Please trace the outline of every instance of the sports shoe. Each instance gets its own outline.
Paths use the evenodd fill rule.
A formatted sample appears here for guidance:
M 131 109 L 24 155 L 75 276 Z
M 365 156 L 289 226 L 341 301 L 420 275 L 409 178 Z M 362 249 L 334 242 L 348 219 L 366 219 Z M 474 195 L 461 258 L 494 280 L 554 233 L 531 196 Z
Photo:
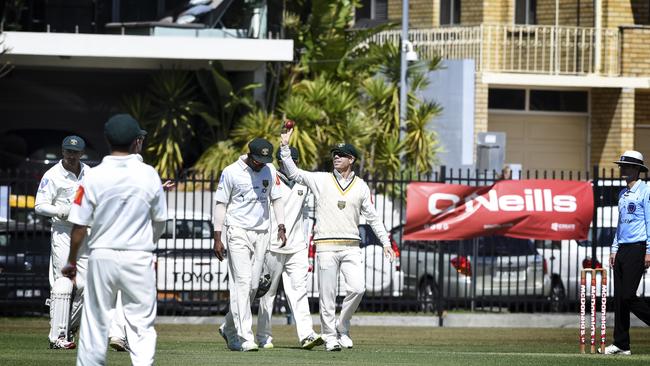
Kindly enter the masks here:
M 228 338 L 225 332 L 225 323 L 218 328 L 219 335 L 220 334 L 228 346 L 229 343 Z
M 623 350 L 613 344 L 611 344 L 605 348 L 605 350 L 604 354 L 609 355 L 617 354 L 622 355 L 631 355 L 631 351 L 629 350 Z M 600 348 L 598 348 L 598 352 L 600 353 Z
M 256 351 L 258 351 L 259 347 L 258 346 L 255 342 L 251 341 L 246 341 L 242 343 L 239 350 L 243 352 Z
M 109 340 L 109 346 L 113 349 L 118 352 L 129 352 L 130 348 L 128 342 L 126 338 L 118 337 L 110 337 Z
M 313 334 L 305 338 L 301 341 L 301 345 L 303 349 L 305 349 L 310 350 L 316 346 L 318 346 L 324 344 L 324 341 L 320 334 Z
M 73 342 L 69 341 L 62 337 L 63 338 L 59 338 L 54 342 L 49 342 L 49 348 L 52 349 L 67 349 L 65 350 L 71 349 L 75 349 L 77 345 Z
M 272 340 L 269 336 L 265 341 L 259 343 L 259 347 L 263 349 L 273 349 L 274 347 L 273 342 L 272 344 Z
M 326 343 L 325 345 L 326 351 L 333 351 L 338 352 L 342 350 L 342 348 L 338 341 L 331 341 Z
M 345 348 L 353 348 L 353 342 L 349 336 L 345 334 L 341 333 L 339 333 L 337 338 L 339 342 L 340 345 Z

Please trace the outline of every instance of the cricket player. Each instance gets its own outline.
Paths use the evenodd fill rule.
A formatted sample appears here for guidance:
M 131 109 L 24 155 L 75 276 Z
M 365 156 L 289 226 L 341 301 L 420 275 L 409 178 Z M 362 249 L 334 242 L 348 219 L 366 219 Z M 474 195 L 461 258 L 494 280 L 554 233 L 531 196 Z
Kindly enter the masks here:
M 49 347 L 53 349 L 74 349 L 76 346 L 72 339 L 80 324 L 87 263 L 87 255 L 85 251 L 81 251 L 77 259 L 78 267 L 78 275 L 74 284 L 67 278 L 61 275 L 61 270 L 66 262 L 70 249 L 70 233 L 73 225 L 67 220 L 73 198 L 81 180 L 90 168 L 80 161 L 85 149 L 85 142 L 80 136 L 67 136 L 62 142 L 62 160 L 46 172 L 40 182 L 35 201 L 35 213 L 50 217 L 52 221 L 51 234 L 51 250 L 49 276 L 51 295 L 48 302 L 50 307 L 50 320 Z
M 272 204 L 276 220 L 278 237 L 284 247 L 286 240 L 286 229 L 284 223 L 284 205 L 280 189 L 280 181 L 272 164 L 273 145 L 263 138 L 255 138 L 249 144 L 249 153 L 240 157 L 237 161 L 224 169 L 221 175 L 215 196 L 214 227 L 214 250 L 218 260 L 223 261 L 226 245 L 228 252 L 228 258 L 230 302 L 230 310 L 226 316 L 225 323 L 219 328 L 219 332 L 225 340 L 229 349 L 241 351 L 257 351 L 259 347 L 255 342 L 252 326 L 251 304 L 257 291 L 264 261 L 264 256 L 270 245 L 270 209 Z
M 360 238 L 358 228 L 360 215 L 364 216 L 383 245 L 384 254 L 392 261 L 396 257 L 390 244 L 388 235 L 371 201 L 370 190 L 366 183 L 354 174 L 352 167 L 359 155 L 355 147 L 349 144 L 339 144 L 331 150 L 334 172 L 307 172 L 298 168 L 291 158 L 291 154 L 288 145 L 293 129 L 281 134 L 281 157 L 286 172 L 289 178 L 307 186 L 315 196 L 315 216 L 314 241 L 317 251 L 320 303 L 321 330 L 327 351 L 340 351 L 343 347 L 352 349 L 353 343 L 350 334 L 350 319 L 360 303 L 365 292 L 364 275 L 365 271 L 363 254 L 359 246 Z M 339 272 L 343 275 L 347 286 L 347 294 L 343 301 L 341 312 L 337 322 L 336 317 L 336 290 Z
M 285 246 L 278 240 L 274 229 L 271 235 L 271 247 L 265 259 L 271 275 L 271 285 L 267 293 L 260 299 L 258 316 L 257 339 L 261 348 L 273 348 L 271 325 L 273 306 L 280 278 L 282 277 L 284 290 L 290 307 L 296 322 L 298 339 L 303 349 L 310 349 L 323 343 L 321 336 L 315 333 L 309 307 L 307 292 L 308 258 L 308 230 L 309 225 L 307 201 L 309 190 L 305 185 L 300 184 L 286 176 L 278 148 L 276 157 L 280 168 L 278 174 L 281 183 L 280 188 L 285 204 L 285 222 L 287 229 L 287 242 Z M 299 152 L 295 147 L 290 147 L 291 158 L 296 165 L 299 161 Z
M 138 122 L 129 115 L 119 113 L 108 120 L 104 128 L 106 138 L 110 145 L 111 154 L 103 159 L 101 164 L 86 174 L 75 196 L 69 218 L 73 225 L 68 262 L 62 271 L 64 275 L 74 279 L 77 271 L 76 255 L 86 235 L 86 227 L 92 223 L 92 231 L 88 241 L 89 254 L 85 300 L 81 324 L 77 365 L 103 365 L 105 362 L 111 311 L 116 305 L 117 292 L 121 292 L 124 314 L 126 318 L 131 360 L 134 365 L 153 365 L 157 338 L 154 323 L 156 312 L 156 288 L 153 255 L 155 243 L 163 233 L 167 216 L 166 202 L 160 178 L 152 167 L 141 162 L 135 154 L 140 153 L 146 132 L 140 129 Z

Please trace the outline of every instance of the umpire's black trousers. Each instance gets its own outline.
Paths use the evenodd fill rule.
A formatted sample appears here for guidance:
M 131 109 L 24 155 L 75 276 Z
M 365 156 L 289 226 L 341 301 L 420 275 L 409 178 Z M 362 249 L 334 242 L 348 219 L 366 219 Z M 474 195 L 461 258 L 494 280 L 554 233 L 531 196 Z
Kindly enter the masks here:
M 630 350 L 630 344 L 629 330 L 630 326 L 630 312 L 634 313 L 638 318 L 650 326 L 650 306 L 643 300 L 636 296 L 636 292 L 645 269 L 644 263 L 646 248 L 646 242 L 640 242 L 631 244 L 621 244 L 615 258 L 614 269 L 615 324 L 614 333 L 614 345 L 623 350 Z

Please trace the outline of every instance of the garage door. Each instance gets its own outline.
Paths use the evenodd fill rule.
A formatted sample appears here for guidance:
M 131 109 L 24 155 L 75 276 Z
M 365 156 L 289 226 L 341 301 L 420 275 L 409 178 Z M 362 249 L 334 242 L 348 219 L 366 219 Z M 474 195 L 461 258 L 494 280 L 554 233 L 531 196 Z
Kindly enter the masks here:
M 635 129 L 634 143 L 635 149 L 643 154 L 645 162 L 650 161 L 650 125 L 646 125 L 640 126 L 637 125 Z
M 506 163 L 522 165 L 523 170 L 561 170 L 584 171 L 588 168 L 587 157 L 587 126 L 588 116 L 557 116 L 522 114 L 509 114 L 489 113 L 488 130 L 494 132 L 506 132 Z

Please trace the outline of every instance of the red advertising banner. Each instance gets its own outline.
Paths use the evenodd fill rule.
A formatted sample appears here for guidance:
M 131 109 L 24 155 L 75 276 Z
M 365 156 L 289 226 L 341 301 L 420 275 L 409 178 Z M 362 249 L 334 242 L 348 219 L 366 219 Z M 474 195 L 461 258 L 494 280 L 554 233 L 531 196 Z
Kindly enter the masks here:
M 591 182 L 550 180 L 504 180 L 489 186 L 475 187 L 471 186 L 437 183 L 409 183 L 407 190 L 407 200 L 405 240 L 457 240 L 496 234 L 519 238 L 530 238 L 548 240 L 559 240 L 568 239 L 583 240 L 587 238 L 592 218 L 594 204 Z

